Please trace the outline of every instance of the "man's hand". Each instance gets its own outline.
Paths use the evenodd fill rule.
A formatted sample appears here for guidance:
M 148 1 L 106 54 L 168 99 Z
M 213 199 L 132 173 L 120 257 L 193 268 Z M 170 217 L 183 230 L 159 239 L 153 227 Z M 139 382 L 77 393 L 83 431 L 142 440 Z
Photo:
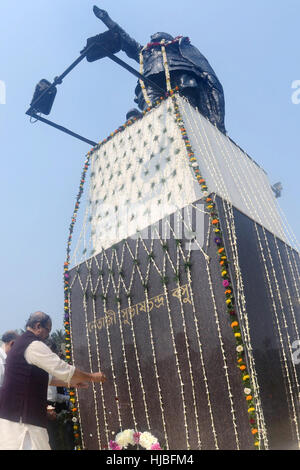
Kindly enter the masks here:
M 74 372 L 73 376 L 70 382 L 70 385 L 74 387 L 78 387 L 78 385 L 85 388 L 85 384 L 88 383 L 93 382 L 98 383 L 107 381 L 106 380 L 105 374 L 104 374 L 100 371 L 95 373 L 85 372 L 81 370 L 76 368 Z
M 99 372 L 91 374 L 92 378 L 92 381 L 96 383 L 100 383 L 100 382 L 102 383 L 106 381 L 106 376 L 102 372 Z
M 93 11 L 96 17 L 103 21 L 104 20 L 108 18 L 108 13 L 104 10 L 101 9 L 96 6 L 94 6 L 93 9 Z

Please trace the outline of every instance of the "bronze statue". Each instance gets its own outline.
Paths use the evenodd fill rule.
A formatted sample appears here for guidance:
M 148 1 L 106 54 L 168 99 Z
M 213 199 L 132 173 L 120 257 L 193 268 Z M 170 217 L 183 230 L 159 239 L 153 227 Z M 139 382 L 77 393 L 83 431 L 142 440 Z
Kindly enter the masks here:
M 115 38 L 114 53 L 121 49 L 132 59 L 140 63 L 141 56 L 143 61 L 143 75 L 166 91 L 166 77 L 161 48 L 162 40 L 165 47 L 170 75 L 171 85 L 173 89 L 178 86 L 182 95 L 186 97 L 193 106 L 198 108 L 200 112 L 212 122 L 221 132 L 226 133 L 224 122 L 225 106 L 223 88 L 210 64 L 197 48 L 191 45 L 188 37 L 180 37 L 174 38 L 167 33 L 159 32 L 152 35 L 150 43 L 144 47 L 132 38 L 114 21 L 110 17 L 106 11 L 94 6 L 93 10 L 95 14 L 109 29 Z M 141 110 L 145 110 L 150 105 L 146 101 L 145 95 L 153 102 L 160 98 L 161 94 L 157 89 L 146 83 L 146 95 L 139 80 L 135 92 L 136 96 L 135 101 Z M 104 46 L 111 50 L 112 45 L 108 40 Z M 88 39 L 88 43 L 98 37 Z

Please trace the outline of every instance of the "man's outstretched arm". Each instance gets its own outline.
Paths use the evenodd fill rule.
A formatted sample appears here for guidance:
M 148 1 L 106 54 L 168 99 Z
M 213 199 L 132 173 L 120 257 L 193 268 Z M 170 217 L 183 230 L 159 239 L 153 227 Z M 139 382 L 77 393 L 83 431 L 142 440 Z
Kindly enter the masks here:
M 102 372 L 92 373 L 85 372 L 78 369 L 75 369 L 74 373 L 69 383 L 60 380 L 53 377 L 49 385 L 60 387 L 68 387 L 87 388 L 90 382 L 98 383 L 102 383 L 106 381 L 106 377 Z

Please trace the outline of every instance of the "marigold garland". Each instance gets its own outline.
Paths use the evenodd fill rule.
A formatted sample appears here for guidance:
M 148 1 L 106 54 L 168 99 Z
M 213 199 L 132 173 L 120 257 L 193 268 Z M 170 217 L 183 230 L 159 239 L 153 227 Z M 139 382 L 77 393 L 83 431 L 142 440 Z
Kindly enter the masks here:
M 72 237 L 80 204 L 80 200 L 83 193 L 86 176 L 89 167 L 91 152 L 87 153 L 86 160 L 85 160 L 80 182 L 79 191 L 76 198 L 75 208 L 74 209 L 69 228 L 69 233 L 67 245 L 67 253 L 66 260 L 64 264 L 64 315 L 65 337 L 66 344 L 65 345 L 65 358 L 67 363 L 72 364 L 71 346 L 70 327 L 70 321 L 69 298 L 70 292 L 69 277 L 69 268 L 71 248 Z M 76 392 L 74 388 L 69 388 L 70 401 L 72 405 L 71 409 L 75 444 L 75 450 L 81 450 L 82 446 L 78 414 L 78 408 L 76 405 L 77 398 L 76 397 Z

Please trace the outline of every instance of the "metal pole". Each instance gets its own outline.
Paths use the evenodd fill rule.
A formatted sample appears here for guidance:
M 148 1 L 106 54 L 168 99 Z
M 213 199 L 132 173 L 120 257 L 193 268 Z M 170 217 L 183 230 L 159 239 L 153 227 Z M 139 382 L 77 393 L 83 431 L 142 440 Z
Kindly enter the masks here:
M 158 85 L 154 82 L 137 71 L 132 67 L 122 60 L 106 50 L 105 48 L 101 46 L 105 52 L 107 56 L 108 57 L 113 61 L 119 65 L 120 65 L 138 78 L 142 80 L 146 83 L 159 91 L 162 95 L 163 97 L 166 93 L 166 91 L 164 90 Z
M 62 83 L 63 79 L 84 59 L 88 51 L 93 47 L 94 47 L 94 44 L 92 44 L 69 66 L 60 76 L 55 78 L 53 83 L 45 90 L 41 93 L 41 95 L 32 103 L 30 107 L 27 111 L 26 114 L 31 115 L 32 110 L 34 113 L 34 107 L 42 98 L 44 96 L 52 89 L 57 85 Z
M 82 136 L 66 128 L 46 119 L 38 115 L 33 112 L 30 115 L 28 112 L 25 114 L 28 114 L 32 117 L 53 127 L 76 138 L 93 146 L 93 147 L 97 145 L 97 143 Z

